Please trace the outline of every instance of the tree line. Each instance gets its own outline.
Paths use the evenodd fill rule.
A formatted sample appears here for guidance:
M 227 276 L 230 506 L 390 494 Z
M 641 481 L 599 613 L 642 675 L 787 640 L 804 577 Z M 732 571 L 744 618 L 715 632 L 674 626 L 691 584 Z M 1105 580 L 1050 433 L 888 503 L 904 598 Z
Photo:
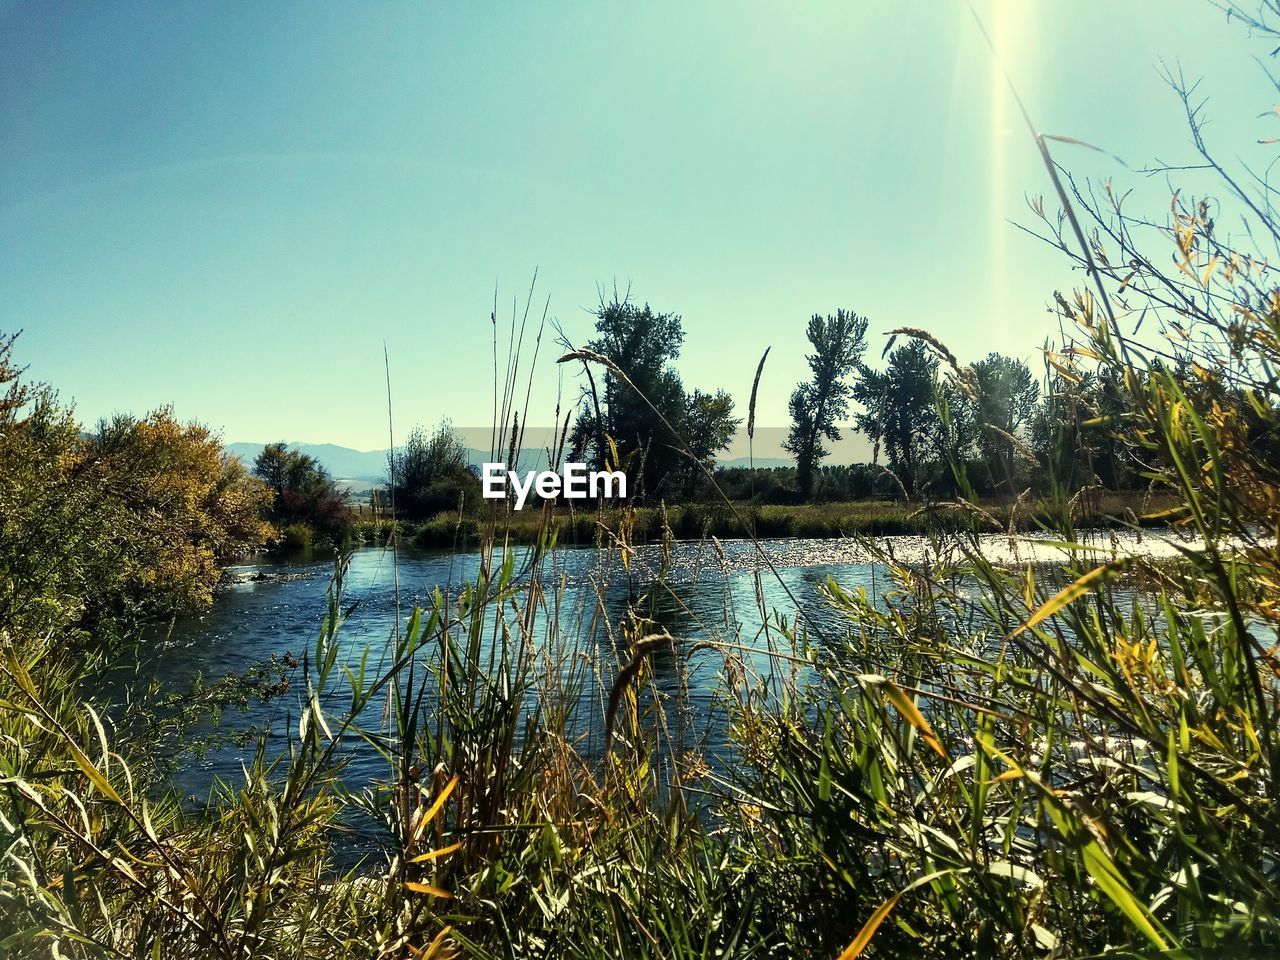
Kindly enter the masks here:
M 1121 402 L 1120 386 L 1107 371 L 1067 375 L 1052 367 L 1039 379 L 1025 361 L 996 352 L 963 367 L 943 345 L 918 331 L 899 345 L 895 336 L 877 366 L 866 359 L 869 319 L 847 309 L 811 316 L 806 329 L 809 377 L 794 388 L 789 400 L 790 427 L 783 447 L 795 460 L 794 468 L 716 468 L 716 457 L 728 447 L 742 421 L 725 389 L 687 389 L 675 367 L 685 335 L 681 316 L 615 297 L 597 308 L 595 337 L 584 346 L 601 359 L 594 372 L 588 363 L 566 452 L 568 458 L 629 473 L 629 489 L 644 498 L 680 501 L 707 498 L 712 476 L 731 498 L 790 502 L 877 497 L 914 499 L 925 496 L 1015 496 L 1026 490 L 1045 492 L 1055 483 L 1074 490 L 1090 484 L 1121 491 L 1141 484 L 1141 471 L 1116 435 Z M 827 465 L 831 446 L 850 428 L 861 432 L 873 445 L 870 464 Z
M 742 423 L 733 397 L 722 387 L 687 386 L 677 367 L 685 336 L 682 316 L 619 296 L 598 303 L 594 335 L 575 356 L 583 356 L 581 390 L 548 458 L 588 463 L 593 468 L 626 471 L 631 496 L 650 502 L 697 502 L 717 498 L 713 483 L 731 499 L 778 503 L 967 497 L 1005 498 L 1095 487 L 1119 492 L 1143 487 L 1145 470 L 1119 432 L 1125 429 L 1124 387 L 1110 368 L 1055 364 L 1050 353 L 1040 376 L 1023 360 L 996 352 L 963 366 L 943 344 L 921 331 L 904 329 L 891 337 L 878 363 L 868 360 L 869 318 L 845 309 L 811 316 L 806 327 L 808 377 L 794 388 L 788 402 L 790 425 L 782 448 L 794 458 L 794 466 L 778 468 L 717 467 L 717 456 L 728 448 Z M 480 507 L 480 487 L 461 440 L 445 422 L 430 432 L 419 426 L 389 464 L 387 486 L 377 495 L 403 519 L 420 522 L 443 512 L 472 513 Z M 869 463 L 830 463 L 831 447 L 851 428 L 872 444 Z M 1192 389 L 1204 389 L 1189 368 L 1172 371 Z M 1242 402 L 1224 395 L 1223 404 Z
M 1120 386 L 1108 372 L 1064 375 L 1053 368 L 1044 388 L 1025 361 L 994 352 L 965 368 L 941 344 L 922 334 L 889 346 L 878 366 L 867 361 L 869 319 L 848 309 L 811 317 L 806 327 L 808 378 L 795 387 L 789 399 L 790 427 L 783 447 L 795 460 L 793 468 L 718 468 L 717 456 L 728 448 L 742 423 L 733 398 L 724 388 L 687 387 L 676 366 L 685 337 L 682 316 L 618 297 L 597 306 L 594 337 L 584 345 L 600 362 L 583 364 L 583 381 L 572 419 L 566 418 L 558 449 L 546 456 L 626 472 L 631 495 L 647 501 L 694 502 L 714 498 L 713 481 L 730 499 L 774 503 L 960 496 L 1013 497 L 1028 489 L 1043 494 L 1056 482 L 1071 492 L 1089 484 L 1120 491 L 1141 484 L 1140 471 L 1113 432 L 1123 403 Z M 373 493 L 377 506 L 403 520 L 420 523 L 443 513 L 474 514 L 481 508 L 480 486 L 463 442 L 446 421 L 431 430 L 418 426 L 389 459 L 385 485 Z M 351 518 L 348 498 L 316 459 L 277 443 L 266 446 L 252 465 L 252 474 L 265 483 L 272 497 L 266 516 L 288 546 L 306 546 L 315 537 L 336 541 Z M 861 432 L 873 445 L 870 463 L 830 464 L 830 447 L 850 428 Z
M 787 448 L 796 465 L 777 469 L 716 468 L 716 460 L 742 424 L 731 395 L 722 388 L 687 387 L 675 366 L 684 338 L 682 317 L 617 298 L 598 307 L 595 338 L 585 346 L 605 362 L 588 366 L 573 420 L 562 432 L 560 457 L 627 472 L 631 492 L 648 501 L 697 502 L 716 497 L 711 480 L 731 499 L 783 503 L 1067 493 L 1090 487 L 1126 491 L 1146 486 L 1161 454 L 1156 449 L 1139 458 L 1129 436 L 1133 385 L 1123 383 L 1114 368 L 1075 355 L 1067 365 L 1047 355 L 1046 374 L 1038 379 L 1024 361 L 994 352 L 971 365 L 961 366 L 945 347 L 918 331 L 904 331 L 874 364 L 867 359 L 868 319 L 846 309 L 811 317 L 806 327 L 809 375 L 791 394 Z M 12 360 L 13 336 L 0 340 L 0 505 L 5 532 L 0 571 L 29 590 L 70 590 L 64 578 L 100 584 L 93 607 L 75 615 L 86 622 L 127 618 L 144 606 L 173 612 L 206 604 L 225 560 L 263 546 L 304 547 L 318 541 L 340 543 L 353 529 L 348 492 L 314 459 L 281 443 L 267 445 L 249 466 L 226 454 L 220 439 L 201 423 L 181 423 L 167 406 L 143 417 L 117 416 L 86 429 L 47 384 L 29 382 Z M 389 461 L 386 486 L 376 496 L 400 518 L 417 523 L 446 512 L 475 513 L 481 502 L 478 480 L 458 435 L 445 422 L 431 431 L 417 427 Z M 1263 427 L 1267 416 L 1228 380 L 1207 378 L 1192 362 L 1155 360 L 1151 372 L 1172 377 L 1187 395 L 1243 425 L 1243 441 L 1269 456 L 1280 457 L 1280 441 Z M 872 443 L 871 463 L 832 464 L 828 447 L 852 427 Z M 61 541 L 74 561 L 42 573 L 35 559 Z

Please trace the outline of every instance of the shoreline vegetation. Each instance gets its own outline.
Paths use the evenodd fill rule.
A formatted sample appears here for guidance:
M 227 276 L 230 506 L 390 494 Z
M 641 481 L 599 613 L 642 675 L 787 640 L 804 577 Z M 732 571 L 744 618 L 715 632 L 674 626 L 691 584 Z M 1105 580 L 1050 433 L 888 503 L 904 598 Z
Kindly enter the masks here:
M 500 540 L 521 544 L 536 544 L 552 533 L 560 545 L 597 546 L 608 532 L 627 525 L 634 543 L 657 543 L 666 539 L 689 540 L 757 538 L 764 539 L 814 539 L 932 534 L 963 531 L 1032 533 L 1055 528 L 1060 507 L 1048 500 L 918 503 L 876 500 L 792 505 L 743 502 L 646 506 L 610 506 L 594 509 L 545 508 L 503 513 L 495 520 L 443 512 L 424 522 L 391 521 L 386 512 L 362 505 L 354 506 L 350 540 L 358 544 L 386 544 L 394 528 L 401 542 L 423 548 L 462 548 L 478 545 L 492 528 Z M 1076 529 L 1168 529 L 1176 500 L 1166 494 L 1096 492 L 1066 505 Z
M 1052 295 L 1063 341 L 1046 348 L 1044 380 L 996 355 L 965 365 L 923 329 L 895 327 L 880 368 L 864 362 L 865 318 L 840 310 L 809 322 L 810 375 L 791 395 L 796 484 L 760 499 L 850 489 L 849 504 L 760 504 L 756 531 L 918 525 L 950 548 L 945 562 L 909 569 L 867 536 L 886 588 L 875 596 L 834 579 L 801 585 L 763 564 L 791 605 L 759 604 L 754 618 L 681 609 L 664 560 L 615 605 L 588 579 L 586 603 L 569 603 L 553 546 L 578 535 L 626 566 L 636 543 L 662 529 L 657 507 L 583 514 L 557 533 L 557 513 L 497 510 L 477 526 L 469 582 L 402 592 L 393 561 L 395 608 L 378 643 L 356 648 L 343 632 L 361 604 L 347 594 L 349 506 L 317 463 L 274 444 L 251 467 L 227 456 L 217 436 L 164 410 L 82 429 L 72 410 L 14 361 L 12 336 L 0 345 L 0 956 L 211 960 L 607 958 L 1069 958 L 1275 956 L 1280 933 L 1280 279 L 1253 238 L 1280 241 L 1273 186 L 1222 166 L 1207 143 L 1195 89 L 1171 74 L 1199 158 L 1163 173 L 1216 186 L 1226 211 L 1186 189 L 1150 218 L 1124 207 L 1122 192 L 1079 185 L 1052 156 L 1059 139 L 1034 135 L 1059 209 L 1033 199 L 1041 237 L 1079 271 L 1077 288 Z M 615 298 L 598 312 L 596 339 L 559 357 L 584 385 L 550 455 L 626 468 L 646 498 L 747 499 L 710 466 L 738 417 L 723 390 L 686 389 L 675 368 L 680 318 Z M 340 545 L 312 647 L 232 676 L 168 690 L 137 675 L 151 637 L 182 613 L 207 609 L 223 567 L 251 547 L 278 540 Z M 389 479 L 404 534 L 456 543 L 459 492 L 473 488 L 456 437 L 444 429 L 410 435 Z M 245 749 L 240 773 L 195 807 L 175 789 L 170 762 L 189 759 L 211 721 L 251 696 L 273 705 L 280 720 Z M 1096 556 L 1079 525 L 1102 516 L 1177 523 L 1190 534 L 1175 563 Z M 493 319 L 493 366 L 509 345 L 494 431 L 500 449 L 519 450 L 535 340 L 514 308 L 509 331 Z M 882 474 L 826 471 L 820 453 L 845 412 L 873 436 L 903 503 L 868 505 Z M 1067 545 L 1063 564 L 993 563 L 964 532 L 1004 525 L 1012 513 Z M 668 507 L 665 526 L 699 536 L 722 523 L 711 507 Z M 1254 32 L 1280 42 L 1280 5 L 1228 6 Z M 676 722 L 699 696 L 722 736 Z M 353 866 L 335 853 L 357 828 L 371 843 Z M 1093 486 L 1151 490 L 1151 500 L 1123 495 L 1088 506 Z M 834 616 L 811 618 L 796 589 L 813 590 Z M 133 674 L 139 682 L 108 700 L 102 678 Z M 712 687 L 689 689 L 694 658 Z M 507 528 L 536 545 L 508 551 Z

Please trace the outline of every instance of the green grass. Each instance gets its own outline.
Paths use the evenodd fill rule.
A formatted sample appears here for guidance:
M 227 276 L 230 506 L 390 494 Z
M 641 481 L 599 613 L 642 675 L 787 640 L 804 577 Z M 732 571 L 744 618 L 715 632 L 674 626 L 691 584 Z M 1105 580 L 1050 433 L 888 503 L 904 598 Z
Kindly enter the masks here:
M 426 548 L 459 548 L 477 545 L 492 527 L 516 543 L 537 543 L 549 527 L 562 544 L 595 545 L 604 532 L 628 526 L 634 543 L 661 542 L 667 530 L 676 540 L 735 539 L 753 535 L 760 538 L 824 538 L 936 533 L 940 529 L 1007 532 L 1012 514 L 1016 531 L 1033 532 L 1054 523 L 1049 501 L 1035 500 L 1015 504 L 1007 500 L 978 502 L 979 511 L 950 502 L 918 504 L 884 500 L 786 505 L 761 505 L 739 501 L 731 507 L 723 502 L 661 506 L 606 507 L 602 509 L 533 508 L 507 512 L 496 519 L 444 513 L 424 523 L 399 525 L 404 541 Z M 1133 493 L 1104 493 L 1081 499 L 1072 509 L 1079 528 L 1166 527 L 1169 518 L 1159 515 L 1174 503 L 1168 496 Z M 362 543 L 384 543 L 391 529 L 388 520 L 359 520 L 354 527 L 355 540 Z

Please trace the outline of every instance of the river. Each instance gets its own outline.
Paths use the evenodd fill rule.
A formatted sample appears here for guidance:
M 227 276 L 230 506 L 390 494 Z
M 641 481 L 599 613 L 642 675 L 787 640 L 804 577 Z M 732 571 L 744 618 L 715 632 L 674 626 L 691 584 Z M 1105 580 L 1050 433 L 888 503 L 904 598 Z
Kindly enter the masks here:
M 810 638 L 835 635 L 847 625 L 820 597 L 818 587 L 831 578 L 849 591 L 861 587 L 877 603 L 893 585 L 883 564 L 865 544 L 850 540 L 775 540 L 756 546 L 747 541 L 677 543 L 667 552 L 656 546 L 639 548 L 625 568 L 616 551 L 562 548 L 543 556 L 539 577 L 559 599 L 554 618 L 610 676 L 618 663 L 608 637 L 630 604 L 640 603 L 645 615 L 681 641 L 676 649 L 655 657 L 655 686 L 693 706 L 681 715 L 681 735 L 715 752 L 723 743 L 724 718 L 716 704 L 717 681 L 725 667 L 724 644 L 741 654 L 747 667 L 766 677 L 774 663 L 765 650 L 782 642 L 778 622 L 795 623 L 797 603 Z M 228 570 L 228 583 L 207 615 L 179 622 L 156 647 L 142 674 L 159 689 L 187 691 L 199 676 L 210 682 L 276 657 L 272 674 L 288 678 L 292 689 L 265 701 L 251 696 L 245 708 L 224 711 L 218 729 L 226 742 L 178 761 L 174 784 L 194 802 L 206 797 L 217 780 L 236 783 L 253 755 L 253 732 L 266 733 L 269 751 L 283 748 L 286 724 L 296 718 L 302 668 L 294 666 L 313 647 L 327 609 L 326 596 L 333 572 L 333 558 L 305 557 L 288 560 L 265 559 Z M 355 664 L 367 648 L 371 670 L 384 660 L 395 622 L 397 578 L 402 619 L 416 605 L 427 605 L 437 586 L 451 596 L 478 575 L 479 554 L 401 549 L 394 561 L 390 550 L 367 547 L 354 552 L 345 581 L 344 601 L 358 604 L 341 632 L 342 660 Z M 1063 551 L 1044 543 L 996 536 L 979 538 L 983 554 L 1000 561 L 1049 563 L 1062 560 Z M 1100 557 L 1129 553 L 1162 556 L 1176 553 L 1169 535 L 1100 533 L 1091 538 Z M 922 537 L 902 536 L 882 539 L 875 545 L 901 564 L 918 566 L 938 562 L 937 545 Z M 354 787 L 386 776 L 385 764 L 370 750 L 355 747 L 345 776 Z M 581 722 L 602 729 L 599 689 L 587 692 Z M 516 548 L 517 579 L 527 575 L 528 548 Z M 647 590 L 665 566 L 662 589 Z M 545 636 L 549 613 L 534 631 Z

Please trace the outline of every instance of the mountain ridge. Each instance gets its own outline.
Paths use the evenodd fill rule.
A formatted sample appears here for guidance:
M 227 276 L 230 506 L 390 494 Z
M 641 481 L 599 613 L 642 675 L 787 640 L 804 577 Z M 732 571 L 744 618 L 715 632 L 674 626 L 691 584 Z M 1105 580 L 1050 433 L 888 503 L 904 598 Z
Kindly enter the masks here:
M 354 480 L 380 483 L 386 480 L 388 449 L 365 451 L 330 443 L 287 442 L 288 448 L 315 458 L 336 480 Z M 249 467 L 266 444 L 240 441 L 226 444 L 225 449 L 242 460 Z M 518 453 L 521 469 L 538 469 L 546 464 L 546 450 L 523 447 Z M 489 460 L 489 452 L 466 447 L 468 463 L 477 467 Z M 792 461 L 778 458 L 755 458 L 754 465 L 759 468 L 770 468 L 791 465 Z M 718 465 L 724 467 L 747 467 L 750 461 L 745 456 L 718 460 Z

